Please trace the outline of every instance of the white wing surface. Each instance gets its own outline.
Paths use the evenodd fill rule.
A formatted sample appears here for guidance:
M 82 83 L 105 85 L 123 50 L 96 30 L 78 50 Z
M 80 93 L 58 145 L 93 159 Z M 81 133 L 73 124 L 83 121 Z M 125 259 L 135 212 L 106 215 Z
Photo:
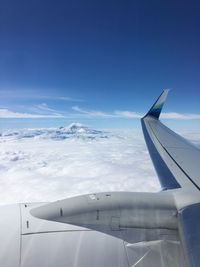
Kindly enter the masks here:
M 145 139 L 151 158 L 153 162 L 159 178 L 161 184 L 164 190 L 169 189 L 173 189 L 182 187 L 187 189 L 191 188 L 194 190 L 200 190 L 200 150 L 188 141 L 171 130 L 160 122 L 159 117 L 166 98 L 169 90 L 164 90 L 164 91 L 155 103 L 150 110 L 144 117 L 141 121 Z

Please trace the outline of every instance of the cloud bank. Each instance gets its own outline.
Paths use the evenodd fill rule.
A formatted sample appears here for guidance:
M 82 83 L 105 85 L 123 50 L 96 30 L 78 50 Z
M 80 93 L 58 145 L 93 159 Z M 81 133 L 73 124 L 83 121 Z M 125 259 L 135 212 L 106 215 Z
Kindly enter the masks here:
M 111 118 L 117 118 L 136 119 L 141 118 L 146 114 L 142 114 L 138 112 L 125 110 L 116 110 L 110 113 L 101 111 L 89 110 L 84 109 L 79 107 L 80 106 L 76 106 L 72 107 L 72 110 L 82 115 L 86 115 L 88 117 L 92 117 Z M 200 119 L 200 114 L 188 114 L 172 112 L 168 112 L 170 113 L 161 113 L 161 118 L 164 119 L 168 119 L 185 120 L 189 120 Z
M 200 119 L 200 114 L 192 114 L 184 113 L 186 114 L 181 113 L 171 112 L 169 113 L 161 113 L 161 118 L 166 119 L 170 119 L 185 120 L 189 120 Z
M 89 132 L 89 137 L 80 138 L 81 135 L 87 133 L 87 130 L 82 131 L 79 124 L 78 132 L 79 136 L 75 130 L 68 138 L 55 138 L 56 135 L 63 135 L 54 128 L 54 135 L 50 132 L 46 130 L 46 134 L 45 138 L 38 138 L 37 130 L 32 129 L 32 135 L 23 135 L 19 138 L 21 132 L 13 131 L 8 135 L 1 133 L 0 142 L 0 203 L 4 204 L 20 202 L 24 202 L 53 201 L 81 194 L 108 191 L 143 191 L 154 192 L 160 190 L 160 186 L 143 139 L 142 133 L 138 131 L 113 131 L 102 138 L 102 132 L 94 131 Z M 185 133 L 184 135 L 200 145 L 200 133 Z M 30 131 L 27 128 L 23 133 Z M 44 133 L 46 129 L 40 129 Z M 95 138 L 90 138 L 93 134 Z
M 1 108 L 0 111 L 0 118 L 5 118 L 3 119 L 12 118 L 17 118 L 15 119 L 22 118 L 34 119 L 39 118 L 60 118 L 64 117 L 62 115 L 57 113 L 58 114 L 39 114 L 23 113 L 11 111 L 5 108 Z
M 125 110 L 116 110 L 111 112 L 107 112 L 96 110 L 89 110 L 82 108 L 78 106 L 73 106 L 71 110 L 75 113 L 69 112 L 68 113 L 61 111 L 59 111 L 49 107 L 46 103 L 41 103 L 43 104 L 36 105 L 29 108 L 30 112 L 18 112 L 12 111 L 6 108 L 0 108 L 0 118 L 5 118 L 3 119 L 10 118 L 27 118 L 31 119 L 42 118 L 98 118 L 109 118 L 113 119 L 117 118 L 132 119 L 138 119 L 143 117 L 145 115 L 138 112 Z M 187 120 L 199 120 L 200 118 L 200 114 L 187 114 L 181 113 L 171 112 L 169 113 L 162 113 L 161 116 L 162 119 Z
M 115 132 L 111 133 L 104 139 L 99 133 L 97 138 L 82 138 L 76 135 L 66 139 L 52 139 L 51 136 L 42 139 L 32 135 L 28 138 L 18 138 L 17 131 L 12 132 L 16 134 L 12 134 L 5 136 L 1 135 L 0 140 L 0 204 L 20 202 L 45 201 L 53 201 L 76 195 L 95 192 L 110 191 L 159 191 L 160 187 L 154 171 L 147 151 L 141 133 L 123 132 Z

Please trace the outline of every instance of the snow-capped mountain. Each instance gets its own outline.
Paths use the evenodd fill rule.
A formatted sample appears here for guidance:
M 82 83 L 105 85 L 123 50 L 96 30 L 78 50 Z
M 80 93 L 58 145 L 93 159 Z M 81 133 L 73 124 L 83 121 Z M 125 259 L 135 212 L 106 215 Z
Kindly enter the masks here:
M 9 130 L 1 132 L 0 135 L 0 139 L 4 138 L 9 139 L 18 139 L 29 138 L 48 139 L 61 140 L 71 138 L 95 139 L 100 138 L 108 138 L 109 134 L 108 132 L 92 129 L 86 126 L 79 123 L 73 123 L 66 127 L 52 128 L 30 129 Z
M 71 124 L 67 127 L 60 127 L 60 129 L 64 130 L 66 133 L 71 134 L 101 134 L 104 132 L 96 130 L 95 130 L 83 125 L 79 123 L 73 123 Z

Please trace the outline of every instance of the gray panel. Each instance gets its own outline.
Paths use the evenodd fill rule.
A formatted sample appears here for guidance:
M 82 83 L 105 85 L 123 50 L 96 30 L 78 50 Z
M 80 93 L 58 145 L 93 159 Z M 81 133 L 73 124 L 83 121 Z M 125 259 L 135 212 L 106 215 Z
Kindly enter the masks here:
M 186 140 L 169 129 L 161 123 L 161 122 L 150 117 L 146 117 L 144 123 L 145 128 L 149 135 L 149 137 L 153 143 L 155 148 L 164 162 L 166 167 L 170 170 L 174 177 L 181 186 L 181 187 L 198 192 L 199 192 L 200 181 L 199 177 L 200 169 L 199 158 L 200 160 L 200 150 Z M 168 175 L 162 177 L 167 185 L 170 181 Z M 158 168 L 160 166 L 155 166 Z
M 0 207 L 0 215 L 1 213 L 0 220 L 0 266 L 5 267 L 17 267 L 19 266 L 20 258 L 20 234 L 21 230 L 20 219 L 21 221 L 20 214 L 20 206 L 18 205 L 11 205 L 7 206 L 4 206 Z
M 125 245 L 130 265 L 130 266 L 141 267 L 147 267 L 151 266 L 155 267 L 159 266 L 160 267 L 182 267 L 186 266 L 181 244 L 179 239 L 179 235 L 177 230 L 158 229 L 128 229 L 122 232 L 123 238 L 125 240 Z
M 80 231 L 81 232 L 56 233 L 38 234 L 23 236 L 22 251 L 22 256 L 21 267 L 59 267 L 108 267 L 128 267 L 128 261 L 124 246 L 123 241 L 117 238 L 101 233 L 93 231 L 88 232 Z
M 200 150 L 183 138 L 172 131 L 162 124 L 158 122 L 151 122 L 150 125 L 156 136 L 159 140 L 159 141 L 162 145 L 167 151 L 170 155 L 184 171 L 195 183 L 197 185 L 200 187 Z
M 159 116 L 165 101 L 168 94 L 168 90 L 164 90 L 160 96 L 147 114 L 141 119 L 143 131 L 146 143 L 152 160 L 155 168 L 157 172 L 161 185 L 164 190 L 169 189 L 177 189 L 183 187 L 188 189 L 194 191 L 200 190 L 200 166 L 199 162 L 200 158 L 200 150 L 193 145 L 182 137 L 177 134 L 164 125 L 159 121 Z
M 183 138 L 183 137 L 177 134 L 160 122 L 155 120 L 151 120 L 150 125 L 153 129 L 156 134 L 157 137 L 164 147 L 172 147 L 179 148 L 192 149 L 199 150 L 194 145 L 187 140 Z
M 184 259 L 177 230 L 159 229 L 126 229 L 119 231 L 110 231 L 106 234 L 101 232 L 93 231 L 83 231 L 35 234 L 23 235 L 22 240 L 22 262 L 21 267 L 31 267 L 35 266 L 50 267 L 94 267 L 92 266 L 99 267 L 106 266 L 113 267 L 153 267 L 157 266 L 162 267 L 179 267 L 177 266 L 185 267 Z
M 180 224 L 182 236 L 182 238 L 184 242 L 184 246 L 187 257 L 189 262 L 189 266 L 192 267 L 199 267 L 200 265 L 200 223 L 199 225 L 200 219 L 200 205 L 199 203 L 187 207 L 180 212 Z
M 169 168 L 165 161 L 163 157 L 163 150 L 160 144 L 160 150 L 159 147 L 159 143 L 154 136 L 151 129 L 150 130 L 149 125 L 148 123 L 149 119 L 144 119 L 146 120 L 141 120 L 142 127 L 145 139 L 149 152 L 151 158 L 158 176 L 161 185 L 163 189 L 164 190 L 169 189 L 180 188 L 180 184 L 179 184 Z
M 155 240 L 157 241 L 148 242 L 144 242 L 136 244 L 131 245 L 130 243 L 126 245 L 128 257 L 130 264 L 130 266 L 141 267 L 147 267 L 151 266 L 158 267 L 156 266 L 163 267 L 184 267 L 185 265 L 184 261 L 180 260 L 180 242 L 169 241 L 161 240 Z

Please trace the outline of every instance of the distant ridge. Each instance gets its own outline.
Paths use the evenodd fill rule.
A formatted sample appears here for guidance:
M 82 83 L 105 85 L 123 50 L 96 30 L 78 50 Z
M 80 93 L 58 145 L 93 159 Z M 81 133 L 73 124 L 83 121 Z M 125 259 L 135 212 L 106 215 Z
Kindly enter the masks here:
M 64 127 L 62 126 L 58 128 L 46 128 L 32 129 L 26 128 L 28 129 L 10 130 L 2 131 L 0 134 L 0 138 L 15 139 L 33 138 L 42 139 L 47 139 L 62 140 L 70 138 L 80 138 L 89 139 L 104 138 L 108 138 L 109 133 L 108 132 L 92 129 L 80 123 L 72 123 L 68 126 Z

